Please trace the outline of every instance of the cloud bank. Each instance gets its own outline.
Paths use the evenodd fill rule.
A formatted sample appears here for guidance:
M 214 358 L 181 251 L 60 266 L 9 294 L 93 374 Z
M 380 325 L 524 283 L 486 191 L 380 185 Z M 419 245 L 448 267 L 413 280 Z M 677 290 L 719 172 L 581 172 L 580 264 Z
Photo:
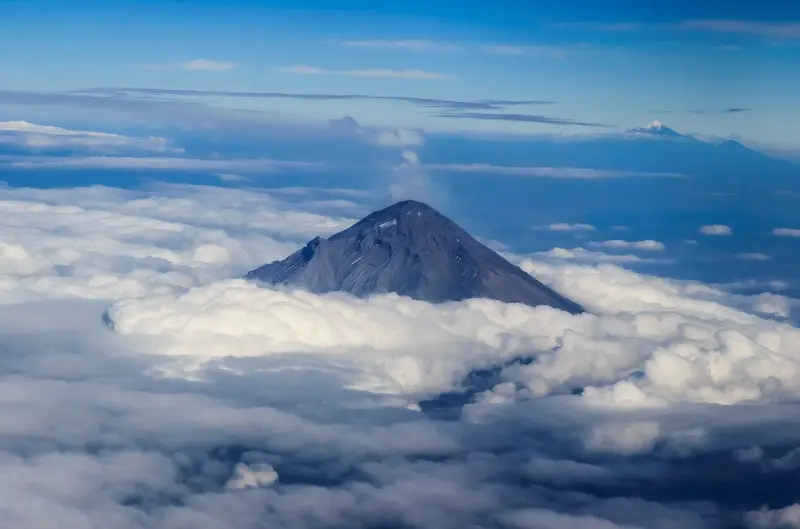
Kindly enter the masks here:
M 589 308 L 581 315 L 481 300 L 433 305 L 388 295 L 362 300 L 343 295 L 316 296 L 301 291 L 259 288 L 236 277 L 254 266 L 290 253 L 313 235 L 337 232 L 355 219 L 322 215 L 306 202 L 286 202 L 282 197 L 304 195 L 300 188 L 262 192 L 188 186 L 163 186 L 132 192 L 102 187 L 54 190 L 0 188 L 0 457 L 4 471 L 0 508 L 17 527 L 208 529 L 357 527 L 456 528 L 596 527 L 641 528 L 769 527 L 792 522 L 796 507 L 791 482 L 800 434 L 796 422 L 800 377 L 800 332 L 786 321 L 795 302 L 773 294 L 739 296 L 699 283 L 647 276 L 610 264 L 582 264 L 549 256 L 509 256 L 526 271 Z M 361 201 L 361 194 L 331 189 L 331 197 Z M 404 163 L 420 162 L 409 153 Z

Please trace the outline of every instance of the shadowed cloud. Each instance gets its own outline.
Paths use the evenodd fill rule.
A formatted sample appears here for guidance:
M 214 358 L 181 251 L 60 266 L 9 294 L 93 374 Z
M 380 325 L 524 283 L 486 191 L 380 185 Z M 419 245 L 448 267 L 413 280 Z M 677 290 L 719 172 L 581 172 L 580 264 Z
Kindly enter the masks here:
M 574 126 L 604 128 L 613 128 L 614 125 L 600 123 L 590 122 L 531 114 L 511 114 L 484 112 L 462 112 L 444 113 L 435 114 L 436 117 L 464 119 L 493 120 L 519 122 L 536 123 L 566 126 Z
M 544 105 L 555 104 L 552 100 L 516 100 L 492 99 L 463 101 L 446 99 L 388 95 L 354 94 L 271 92 L 233 91 L 209 90 L 191 90 L 156 88 L 108 87 L 110 88 L 94 88 L 73 92 L 76 94 L 119 97 L 146 96 L 223 97 L 253 99 L 281 99 L 335 101 L 390 101 L 406 103 L 425 107 L 442 108 L 457 110 L 499 110 L 509 106 Z

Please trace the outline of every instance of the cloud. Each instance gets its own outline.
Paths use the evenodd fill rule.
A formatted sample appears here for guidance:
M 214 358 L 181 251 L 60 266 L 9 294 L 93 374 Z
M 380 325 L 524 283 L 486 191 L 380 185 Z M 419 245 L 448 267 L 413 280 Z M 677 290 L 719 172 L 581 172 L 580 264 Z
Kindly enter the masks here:
M 800 237 L 800 229 L 784 228 L 776 228 L 772 230 L 772 235 L 780 237 Z
M 384 147 L 419 147 L 425 143 L 425 134 L 420 130 L 401 128 L 391 128 L 362 126 L 353 117 L 347 116 L 339 119 L 331 120 L 330 124 L 336 129 L 346 131 L 358 137 L 365 138 L 368 143 Z
M 524 177 L 541 178 L 568 179 L 602 179 L 639 177 L 652 178 L 683 178 L 687 176 L 675 173 L 667 173 L 631 171 L 569 167 L 515 166 L 505 166 L 476 163 L 471 164 L 433 164 L 427 165 L 428 170 L 443 172 L 466 173 L 490 173 Z
M 775 38 L 800 38 L 800 22 L 766 22 L 751 20 L 719 20 L 708 19 L 704 20 L 689 20 L 681 22 L 675 25 L 678 29 L 709 31 L 715 32 L 741 34 Z
M 737 258 L 745 260 L 758 261 L 768 261 L 773 260 L 771 256 L 761 253 L 754 253 L 741 253 L 737 254 Z
M 105 132 L 73 130 L 52 126 L 35 124 L 21 121 L 0 122 L 0 144 L 19 146 L 37 150 L 44 150 L 70 148 L 76 148 L 105 151 L 122 150 L 133 150 L 180 153 L 184 150 L 171 147 L 168 140 L 159 137 L 137 138 Z
M 259 173 L 293 170 L 317 170 L 325 168 L 323 164 L 311 162 L 292 161 L 265 159 L 204 159 L 180 157 L 131 157 L 115 156 L 65 157 L 49 156 L 45 157 L 21 156 L 0 156 L 0 166 L 31 170 L 52 169 L 66 170 L 89 169 L 120 170 L 189 171 L 220 172 L 235 171 Z
M 553 101 L 535 100 L 507 100 L 497 99 L 475 100 L 456 100 L 402 96 L 357 94 L 269 92 L 215 91 L 207 90 L 176 90 L 172 89 L 120 87 L 116 88 L 99 88 L 81 91 L 80 94 L 94 94 L 107 96 L 126 97 L 141 96 L 153 98 L 158 96 L 181 97 L 222 97 L 252 99 L 294 99 L 304 101 L 312 100 L 329 101 L 390 101 L 406 103 L 421 107 L 442 108 L 458 110 L 500 110 L 506 107 L 513 106 L 544 105 L 553 104 Z
M 453 75 L 414 69 L 399 70 L 387 69 L 334 70 L 330 70 L 306 65 L 296 65 L 280 68 L 279 71 L 286 73 L 297 75 L 322 76 L 341 76 L 354 77 L 377 78 L 412 79 L 423 80 L 433 80 L 450 79 Z
M 355 48 L 378 49 L 417 52 L 449 52 L 461 50 L 461 47 L 455 44 L 425 40 L 356 40 L 342 42 L 343 46 Z
M 225 485 L 228 490 L 238 490 L 263 487 L 272 485 L 278 481 L 279 476 L 272 466 L 268 464 L 255 464 L 251 466 L 242 463 L 238 463 L 234 469 L 234 474 Z
M 533 229 L 536 230 L 544 230 L 561 232 L 572 231 L 595 231 L 598 229 L 592 225 L 588 224 L 577 223 L 573 224 L 567 223 L 556 223 L 543 226 L 534 226 Z
M 416 52 L 441 52 L 476 51 L 491 55 L 532 56 L 540 57 L 563 58 L 567 56 L 568 52 L 566 48 L 556 46 L 511 44 L 487 44 L 472 46 L 465 46 L 459 44 L 426 40 L 355 40 L 342 42 L 343 46 L 354 48 L 389 50 Z
M 747 35 L 780 39 L 791 39 L 800 38 L 800 22 L 789 21 L 781 22 L 750 20 L 699 19 L 662 24 L 638 22 L 626 22 L 595 24 L 557 24 L 556 27 L 571 29 L 587 29 L 614 32 L 631 32 L 669 30 L 714 32 L 718 33 Z
M 666 249 L 663 243 L 652 240 L 635 241 L 613 240 L 608 240 L 604 241 L 594 241 L 589 243 L 590 246 L 601 247 L 615 249 L 632 249 L 650 251 L 663 251 Z
M 373 142 L 378 145 L 393 147 L 421 146 L 425 142 L 424 135 L 419 131 L 404 129 L 381 129 L 374 135 Z
M 690 114 L 700 115 L 705 114 L 733 114 L 737 113 L 748 112 L 752 110 L 751 108 L 735 107 L 730 107 L 719 110 L 693 109 L 691 109 L 687 112 Z
M 612 128 L 613 125 L 591 122 L 586 122 L 563 118 L 550 117 L 541 115 L 525 114 L 501 113 L 479 112 L 448 112 L 435 114 L 436 117 L 461 119 L 492 120 L 548 124 L 553 125 L 591 127 L 600 128 Z
M 402 162 L 392 168 L 392 183 L 389 189 L 389 193 L 393 201 L 408 199 L 419 200 L 429 202 L 437 201 L 434 196 L 435 195 L 434 188 L 425 166 L 421 163 L 417 153 L 410 150 L 405 150 L 402 154 Z
M 235 69 L 238 65 L 234 62 L 219 61 L 199 58 L 178 63 L 178 67 L 185 70 L 200 71 L 222 71 Z
M 496 45 L 485 45 L 480 48 L 483 53 L 494 55 L 529 56 L 542 57 L 547 57 L 561 59 L 565 58 L 568 54 L 567 49 L 553 46 L 533 45 L 494 44 Z
M 593 264 L 608 262 L 615 263 L 625 263 L 644 262 L 644 259 L 635 255 L 631 255 L 611 254 L 591 251 L 580 247 L 569 249 L 557 247 L 546 251 L 538 252 L 534 255 L 541 259 L 550 259 L 558 261 L 574 261 Z M 571 229 L 569 230 L 555 229 L 552 231 L 584 231 L 582 230 Z
M 764 507 L 760 510 L 747 513 L 745 519 L 748 528 L 753 529 L 776 529 L 797 527 L 800 523 L 800 504 L 794 504 L 781 509 L 770 510 Z
M 705 529 L 731 523 L 762 527 L 791 522 L 792 488 L 782 487 L 796 460 L 800 331 L 784 321 L 792 301 L 780 296 L 740 296 L 700 283 L 644 275 L 607 263 L 585 263 L 542 256 L 508 256 L 529 273 L 590 309 L 583 315 L 477 299 L 436 305 L 385 294 L 368 299 L 260 287 L 236 278 L 249 268 L 292 252 L 314 234 L 327 236 L 353 223 L 354 218 L 322 215 L 303 198 L 323 194 L 300 188 L 264 191 L 162 185 L 136 191 L 99 187 L 71 189 L 0 189 L 0 378 L 0 458 L 5 478 L 0 485 L 0 508 L 18 527 L 124 527 L 128 529 L 369 527 L 456 528 L 576 527 Z M 324 195 L 361 200 L 367 195 L 353 190 L 325 190 Z M 403 163 L 419 165 L 419 159 L 407 153 Z
M 228 173 L 216 173 L 215 176 L 224 182 L 248 182 L 249 180 L 248 178 L 241 175 L 234 174 Z
M 732 235 L 732 231 L 730 227 L 725 225 L 705 225 L 700 227 L 699 232 L 700 234 L 714 236 L 728 236 Z

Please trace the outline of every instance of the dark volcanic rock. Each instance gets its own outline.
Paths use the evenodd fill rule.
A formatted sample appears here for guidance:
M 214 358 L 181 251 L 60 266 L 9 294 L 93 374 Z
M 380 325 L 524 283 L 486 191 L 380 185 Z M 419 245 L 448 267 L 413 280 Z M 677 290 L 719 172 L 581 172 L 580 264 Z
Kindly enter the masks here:
M 426 204 L 414 201 L 404 201 L 373 213 L 347 229 L 326 239 L 318 237 L 284 260 L 270 263 L 248 273 L 246 278 L 276 285 L 296 286 L 315 293 L 338 291 L 347 292 L 359 297 L 390 292 L 429 302 L 455 301 L 471 298 L 486 298 L 535 306 L 547 305 L 573 313 L 583 312 L 581 307 L 550 289 L 479 242 L 452 221 Z

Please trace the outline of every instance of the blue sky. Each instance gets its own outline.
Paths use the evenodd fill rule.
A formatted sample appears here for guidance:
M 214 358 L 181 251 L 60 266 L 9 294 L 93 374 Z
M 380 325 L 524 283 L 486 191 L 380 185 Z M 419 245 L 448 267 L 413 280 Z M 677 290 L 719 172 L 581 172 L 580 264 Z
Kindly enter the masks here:
M 0 55 L 1 84 L 5 90 L 51 92 L 110 87 L 332 94 L 361 94 L 459 100 L 499 99 L 549 101 L 547 105 L 521 105 L 468 117 L 393 101 L 332 101 L 215 97 L 213 103 L 237 109 L 276 112 L 302 118 L 329 119 L 349 115 L 366 124 L 420 127 L 429 130 L 474 130 L 550 133 L 599 133 L 632 127 L 657 119 L 685 132 L 718 136 L 739 135 L 754 142 L 800 144 L 800 130 L 796 126 L 800 105 L 795 94 L 800 78 L 800 9 L 775 0 L 748 5 L 725 2 L 628 2 L 600 3 L 585 1 L 539 2 L 406 2 L 378 7 L 367 1 L 178 2 L 132 1 L 98 2 L 0 1 L 0 47 L 14 52 Z M 25 112 L 8 104 L 0 108 L 6 118 L 22 118 Z M 531 123 L 524 116 L 552 117 L 558 124 Z M 526 121 L 495 119 L 498 113 L 520 114 Z

